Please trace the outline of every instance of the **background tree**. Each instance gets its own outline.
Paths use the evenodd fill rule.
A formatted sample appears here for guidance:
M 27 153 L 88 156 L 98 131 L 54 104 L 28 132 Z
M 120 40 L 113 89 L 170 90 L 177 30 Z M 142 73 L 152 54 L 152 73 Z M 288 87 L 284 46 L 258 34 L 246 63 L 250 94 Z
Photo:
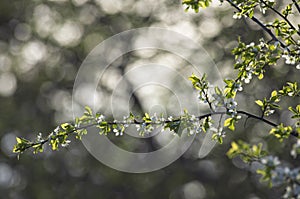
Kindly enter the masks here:
M 279 156 L 287 165 L 294 164 L 292 168 L 296 168 L 295 161 L 287 156 L 291 148 L 287 147 L 295 142 L 294 137 L 278 145 L 278 140 L 268 136 L 269 126 L 251 119 L 237 123 L 235 133 L 228 133 L 223 145 L 218 146 L 205 160 L 196 160 L 194 153 L 195 146 L 182 158 L 163 170 L 148 174 L 136 175 L 117 172 L 103 166 L 99 168 L 99 163 L 87 155 L 81 146 L 70 146 L 69 150 L 62 150 L 54 155 L 46 151 L 46 155 L 34 157 L 23 156 L 19 162 L 12 157 L 10 151 L 15 135 L 19 137 L 31 137 L 32 133 L 25 135 L 20 132 L 30 132 L 34 129 L 51 132 L 53 124 L 48 123 L 56 116 L 55 124 L 65 121 L 70 110 L 64 110 L 67 106 L 59 102 L 67 103 L 70 90 L 66 85 L 72 85 L 77 65 L 102 33 L 109 32 L 108 36 L 129 28 L 153 24 L 180 27 L 191 27 L 190 32 L 196 31 L 198 25 L 202 34 L 206 39 L 203 43 L 211 54 L 222 72 L 227 73 L 227 88 L 219 92 L 217 88 L 215 92 L 226 100 L 235 98 L 239 106 L 239 110 L 254 110 L 253 114 L 261 116 L 258 120 L 263 120 L 260 109 L 251 108 L 255 106 L 254 100 L 262 108 L 263 116 L 272 113 L 277 104 L 278 98 L 288 95 L 296 96 L 281 101 L 282 111 L 276 111 L 269 119 L 278 125 L 281 121 L 285 126 L 271 130 L 280 139 L 297 133 L 297 126 L 287 127 L 291 114 L 298 118 L 297 99 L 299 93 L 293 84 L 287 85 L 287 81 L 297 83 L 297 69 L 286 64 L 298 65 L 297 22 L 294 28 L 288 23 L 277 21 L 262 28 L 252 15 L 258 13 L 253 7 L 267 11 L 266 20 L 271 19 L 278 14 L 271 9 L 280 10 L 281 6 L 280 1 L 275 5 L 270 1 L 246 1 L 230 1 L 222 7 L 203 11 L 200 15 L 188 14 L 177 15 L 176 9 L 182 12 L 178 2 L 167 4 L 163 2 L 156 2 L 152 14 L 138 6 L 134 9 L 126 9 L 126 2 L 116 9 L 117 6 L 110 7 L 101 1 L 92 2 L 74 1 L 72 2 L 61 2 L 33 3 L 24 9 L 26 13 L 20 13 L 20 17 L 15 16 L 13 21 L 8 13 L 2 24 L 3 49 L 2 68 L 3 72 L 2 77 L 11 86 L 0 89 L 3 97 L 1 103 L 6 114 L 1 123 L 4 134 L 1 138 L 2 147 L 1 168 L 6 175 L 2 174 L 2 191 L 11 198 L 22 197 L 26 198 L 45 197 L 92 197 L 96 195 L 108 198 L 155 197 L 186 198 L 225 198 L 246 197 L 276 198 L 283 192 L 286 186 L 270 190 L 258 183 L 259 176 L 252 172 L 259 166 L 254 162 L 250 165 L 242 163 L 239 158 L 232 159 L 235 166 L 225 157 L 225 152 L 230 146 L 229 142 L 240 139 L 255 143 L 258 147 L 249 148 L 246 142 L 237 142 L 231 144 L 230 155 L 241 154 L 244 160 L 251 161 L 266 155 L 259 152 L 258 141 L 263 143 L 267 150 Z M 209 1 L 185 1 L 184 3 L 197 10 L 199 6 L 208 5 Z M 237 9 L 235 18 L 246 16 L 252 18 L 236 22 L 232 20 L 230 4 Z M 196 88 L 205 92 L 204 81 L 194 76 L 192 80 Z M 294 1 L 285 10 L 286 14 L 282 13 L 285 22 L 291 7 L 296 16 L 298 3 Z M 251 76 L 257 75 L 261 80 L 253 79 L 249 86 L 243 86 L 244 91 L 235 96 L 239 86 L 251 80 Z M 16 2 L 16 6 L 3 3 L 4 10 L 13 10 L 18 13 L 16 9 L 21 7 L 21 2 Z M 70 38 L 58 36 L 66 29 L 78 34 Z M 225 125 L 231 128 L 238 115 L 231 114 Z M 278 159 L 269 157 L 260 162 L 267 165 L 271 162 L 277 167 Z M 176 21 L 159 21 L 166 14 L 177 16 Z M 229 53 L 234 46 L 238 46 L 233 52 L 236 56 L 235 65 Z M 58 23 L 62 26 L 52 33 L 51 23 Z M 138 15 L 143 16 L 144 21 L 129 20 Z M 247 64 L 255 66 L 255 71 L 247 71 Z M 240 73 L 232 75 L 232 64 Z M 260 171 L 268 179 L 269 170 Z M 238 35 L 242 38 L 239 43 L 234 42 Z M 38 56 L 25 56 L 28 51 Z M 252 35 L 240 27 L 251 29 Z M 274 31 L 274 38 L 265 28 Z M 129 25 L 118 30 L 121 24 Z M 104 28 L 104 24 L 110 24 L 110 28 Z M 279 60 L 280 56 L 284 58 L 286 63 Z M 264 38 L 266 42 L 260 42 L 259 38 Z M 190 34 L 195 40 L 200 38 Z M 246 63 L 250 59 L 255 63 Z M 81 22 L 78 15 L 84 18 Z M 207 25 L 214 28 L 206 29 Z M 234 167 L 247 168 L 243 170 Z M 291 105 L 290 112 L 286 111 Z M 234 110 L 234 105 L 229 110 Z M 216 138 L 221 138 L 217 133 Z M 48 28 L 45 24 L 51 24 Z M 16 119 L 15 113 L 19 113 Z M 276 67 L 272 66 L 277 62 Z

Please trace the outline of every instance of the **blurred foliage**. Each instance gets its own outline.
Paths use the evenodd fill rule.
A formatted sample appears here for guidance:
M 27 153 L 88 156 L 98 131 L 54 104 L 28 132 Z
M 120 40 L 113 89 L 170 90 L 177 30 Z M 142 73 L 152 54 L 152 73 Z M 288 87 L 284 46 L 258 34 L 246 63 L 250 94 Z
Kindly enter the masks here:
M 297 157 L 299 146 L 293 137 L 278 144 L 277 140 L 267 136 L 268 127 L 251 119 L 243 119 L 235 126 L 236 132 L 228 134 L 223 144 L 217 147 L 204 159 L 197 158 L 200 143 L 195 142 L 184 156 L 166 168 L 146 174 L 131 174 L 119 172 L 102 165 L 89 154 L 80 142 L 76 142 L 58 153 L 51 153 L 50 148 L 45 147 L 43 155 L 29 156 L 24 154 L 18 161 L 12 150 L 16 136 L 32 139 L 37 135 L 31 130 L 51 132 L 53 126 L 72 119 L 71 97 L 74 80 L 81 63 L 88 53 L 99 43 L 109 37 L 122 31 L 134 28 L 152 26 L 169 28 L 187 35 L 203 45 L 217 65 L 224 78 L 234 78 L 237 74 L 233 72 L 234 63 L 234 58 L 230 52 L 236 45 L 241 45 L 250 51 L 261 46 L 244 45 L 251 42 L 259 43 L 259 38 L 268 36 L 262 29 L 248 19 L 235 20 L 231 17 L 236 12 L 235 18 L 252 13 L 252 9 L 237 12 L 224 2 L 222 6 L 217 2 L 196 14 L 184 11 L 180 1 L 137 1 L 127 0 L 117 1 L 95 0 L 81 0 L 23 1 L 19 0 L 11 1 L 0 1 L 0 102 L 1 106 L 0 127 L 0 188 L 1 198 L 96 198 L 194 198 L 279 198 L 284 187 L 277 187 L 270 189 L 259 183 L 260 176 L 252 172 L 262 166 L 255 164 L 247 165 L 237 157 L 231 161 L 225 155 L 230 147 L 230 140 L 246 140 L 255 145 L 261 141 L 264 147 L 275 154 L 288 165 L 299 166 L 296 160 L 289 158 L 290 148 L 294 148 L 294 157 Z M 238 108 L 250 110 L 258 114 L 267 103 L 273 103 L 272 99 L 257 101 L 259 108 L 253 103 L 257 99 L 262 99 L 273 91 L 283 87 L 281 92 L 291 93 L 292 85 L 283 86 L 288 82 L 299 81 L 296 69 L 279 60 L 276 66 L 271 67 L 264 71 L 264 78 L 260 81 L 253 79 L 251 83 L 243 88 L 243 92 L 236 95 L 236 100 L 240 102 Z M 269 117 L 276 122 L 290 123 L 290 115 L 298 116 L 299 112 L 296 100 L 285 99 L 282 103 L 282 111 L 277 111 Z M 276 34 L 285 37 L 287 42 L 294 42 L 286 33 L 288 30 L 285 23 L 282 29 L 277 29 Z M 276 14 L 262 6 L 266 13 L 264 16 L 258 13 L 259 17 L 268 20 Z M 273 62 L 277 55 L 272 44 L 267 48 L 272 51 L 267 62 Z M 284 7 L 279 0 L 276 5 L 276 9 L 284 9 L 284 14 L 290 12 L 290 7 Z M 261 150 L 259 146 L 252 148 L 245 144 L 245 150 L 256 152 Z M 270 163 L 279 164 L 275 158 L 264 160 L 266 166 Z M 205 8 L 210 1 L 183 1 L 187 2 L 205 2 L 199 6 Z M 240 54 L 237 50 L 235 56 L 254 56 L 250 53 Z M 268 177 L 270 171 L 261 169 L 260 173 Z M 233 95 L 236 88 L 230 87 L 229 94 Z M 276 20 L 270 27 L 278 28 Z M 117 70 L 125 71 L 121 63 Z M 236 42 L 238 36 L 244 43 Z M 294 15 L 292 21 L 300 20 Z M 257 58 L 258 67 L 262 60 Z M 256 75 L 260 75 L 262 71 L 258 70 Z M 291 111 L 285 111 L 289 106 Z M 52 147 L 57 145 L 54 141 Z M 146 143 L 151 146 L 151 141 Z

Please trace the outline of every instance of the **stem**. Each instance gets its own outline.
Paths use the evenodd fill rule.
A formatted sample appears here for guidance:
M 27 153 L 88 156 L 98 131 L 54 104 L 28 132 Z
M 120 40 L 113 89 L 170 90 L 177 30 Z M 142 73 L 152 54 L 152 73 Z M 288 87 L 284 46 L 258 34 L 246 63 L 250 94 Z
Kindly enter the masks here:
M 209 100 L 209 98 L 207 92 L 202 91 L 205 93 L 205 98 L 208 104 L 211 111 L 214 112 L 214 110 L 212 106 L 212 104 Z
M 208 102 L 209 107 L 211 111 L 215 111 L 214 110 L 212 106 L 212 103 L 209 101 L 208 96 L 209 95 L 205 94 L 206 101 Z

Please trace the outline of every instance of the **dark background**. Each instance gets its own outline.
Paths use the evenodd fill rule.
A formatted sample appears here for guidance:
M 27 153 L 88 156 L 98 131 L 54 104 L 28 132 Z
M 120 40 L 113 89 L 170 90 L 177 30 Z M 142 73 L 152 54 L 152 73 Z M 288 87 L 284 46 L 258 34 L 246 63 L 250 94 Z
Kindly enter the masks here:
M 100 163 L 87 152 L 80 141 L 72 139 L 70 147 L 61 149 L 57 152 L 51 152 L 47 147 L 44 153 L 36 155 L 26 152 L 17 160 L 16 155 L 11 152 L 17 135 L 31 139 L 39 132 L 50 132 L 57 124 L 70 120 L 72 88 L 78 69 L 90 50 L 103 40 L 120 32 L 134 28 L 155 26 L 162 27 L 181 32 L 201 44 L 208 52 L 218 67 L 223 77 L 233 77 L 233 57 L 230 52 L 239 36 L 246 42 L 257 40 L 265 34 L 250 21 L 244 19 L 237 21 L 232 18 L 234 10 L 224 3 L 221 7 L 218 2 L 211 7 L 197 14 L 184 12 L 180 1 L 147 1 L 119 0 L 115 1 L 97 0 L 65 0 L 49 1 L 33 0 L 29 1 L 21 0 L 1 0 L 0 5 L 0 149 L 0 198 L 12 199 L 83 198 L 112 198 L 116 199 L 135 198 L 168 198 L 172 199 L 183 198 L 189 199 L 208 198 L 245 198 L 249 199 L 266 198 L 278 198 L 283 189 L 279 187 L 269 189 L 266 185 L 259 183 L 259 177 L 254 170 L 257 165 L 247 166 L 238 159 L 230 160 L 226 157 L 226 152 L 230 146 L 230 141 L 240 138 L 252 143 L 263 142 L 265 148 L 284 158 L 288 164 L 293 163 L 285 149 L 292 144 L 279 142 L 271 138 L 266 138 L 270 127 L 249 119 L 246 125 L 241 120 L 237 131 L 228 135 L 223 145 L 217 145 L 211 153 L 203 159 L 197 159 L 197 143 L 179 159 L 167 167 L 155 172 L 140 174 L 123 173 L 112 169 Z M 268 95 L 274 89 L 282 87 L 285 81 L 296 80 L 295 68 L 280 63 L 268 69 L 264 80 L 258 82 L 255 78 L 251 84 L 244 88 L 244 92 L 237 97 L 240 108 L 259 114 L 259 110 L 255 105 L 254 100 Z M 284 109 L 270 118 L 275 121 L 288 122 L 288 114 Z M 295 102 L 284 101 L 283 108 L 286 104 Z M 268 12 L 265 18 L 273 17 Z

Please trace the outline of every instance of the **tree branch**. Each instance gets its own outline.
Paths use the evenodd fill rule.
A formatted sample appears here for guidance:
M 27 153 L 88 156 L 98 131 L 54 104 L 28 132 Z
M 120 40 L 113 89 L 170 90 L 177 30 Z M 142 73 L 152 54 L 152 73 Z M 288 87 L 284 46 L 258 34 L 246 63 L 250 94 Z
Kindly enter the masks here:
M 237 113 L 243 115 L 247 116 L 248 118 L 252 118 L 263 122 L 273 127 L 277 127 L 279 125 L 278 124 L 248 112 L 240 110 L 238 110 Z M 60 136 L 71 135 L 69 134 L 75 133 L 79 130 L 86 129 L 95 126 L 100 125 L 97 123 L 92 123 L 84 126 L 78 127 L 62 135 L 58 135 L 54 138 L 56 139 Z M 45 140 L 38 142 L 32 142 L 29 146 L 25 147 L 23 151 L 38 145 L 43 145 L 48 142 L 52 141 L 52 134 L 50 134 Z M 195 117 L 200 120 L 215 115 L 224 115 L 228 113 L 225 111 L 219 111 L 215 112 L 212 112 Z M 107 122 L 107 124 L 111 125 L 118 124 L 126 124 L 131 125 L 138 124 L 142 124 L 145 122 L 143 121 L 134 120 L 130 122 L 120 121 Z M 180 116 L 178 119 L 161 121 L 162 122 L 151 122 L 147 123 L 149 126 L 149 124 L 154 125 L 161 125 L 172 122 L 181 121 L 181 120 Z M 293 136 L 298 137 L 298 133 L 294 131 L 290 134 Z
M 297 0 L 291 0 L 295 3 L 294 4 L 296 7 L 299 13 L 300 13 L 300 8 L 299 4 L 295 1 Z
M 261 27 L 264 31 L 270 35 L 273 40 L 278 42 L 279 43 L 281 47 L 286 49 L 290 52 L 289 48 L 277 38 L 269 28 L 268 28 L 260 21 L 254 16 L 253 16 L 250 18 L 249 15 L 247 15 L 249 18 Z M 237 10 L 240 12 L 243 11 L 231 0 L 226 0 L 227 2 Z
M 282 14 L 272 7 L 267 4 L 264 0 L 260 0 L 261 4 L 262 3 L 278 15 L 288 23 L 293 30 L 297 31 L 297 34 L 300 35 L 300 34 L 299 30 L 296 29 L 293 24 L 289 21 L 287 17 Z

